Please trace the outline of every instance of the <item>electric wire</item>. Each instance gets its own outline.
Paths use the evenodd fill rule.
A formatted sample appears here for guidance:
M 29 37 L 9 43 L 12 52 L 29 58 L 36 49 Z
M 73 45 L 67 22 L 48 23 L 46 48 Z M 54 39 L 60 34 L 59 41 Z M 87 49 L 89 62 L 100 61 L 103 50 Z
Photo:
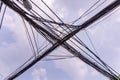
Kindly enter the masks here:
M 96 10 L 97 8 L 100 7 L 101 5 L 104 4 L 107 0 L 104 0 L 101 4 L 98 5 L 97 4 L 102 0 L 99 0 L 93 4 L 88 10 L 85 11 L 80 17 L 72 22 L 72 25 L 74 24 L 82 18 L 90 14 L 90 13 L 92 13 L 93 11 Z M 94 9 L 91 8 L 95 7 Z M 97 5 L 97 6 L 96 5 Z M 96 7 L 95 6 L 96 6 Z M 91 9 L 92 9 L 92 10 Z M 91 10 L 91 11 L 90 11 Z
M 119 10 L 120 10 L 120 7 L 117 8 L 117 9 L 113 11 L 108 15 L 96 23 L 91 26 L 85 29 L 88 30 L 94 27 L 95 26 L 96 26 L 110 17 L 114 14 Z
M 0 29 L 1 29 L 4 18 L 7 6 L 5 4 L 4 12 L 3 10 L 2 18 L 0 22 Z
M 60 21 L 60 18 L 53 12 L 57 17 L 57 19 L 58 17 Z M 52 11 L 45 3 L 44 4 Z M 43 2 L 43 1 L 42 0 L 42 2 Z M 62 21 L 62 20 L 61 19 L 61 21 Z
M 107 19 L 112 15 L 117 12 L 120 8 L 120 7 L 114 11 L 112 11 L 112 13 L 108 15 L 108 16 L 104 18 L 100 21 L 92 26 L 84 30 L 87 30 L 95 26 L 103 21 Z M 108 65 L 107 65 L 109 68 L 119 75 L 120 75 L 120 74 Z M 93 42 L 92 44 L 92 40 L 90 40 L 90 36 L 89 38 L 89 39 L 91 43 L 93 46 L 94 48 Z M 95 52 L 98 53 L 96 49 L 94 47 Z M 87 33 L 88 37 L 89 35 Z
M 50 12 L 51 10 L 53 14 L 62 22 L 63 22 L 52 10 L 43 0 L 41 0 L 50 10 Z M 92 52 L 93 55 L 99 59 L 97 60 L 100 60 L 101 62 L 101 59 Z M 91 50 L 90 51 L 91 53 Z M 102 61 L 102 62 L 103 62 L 104 61 Z M 103 63 L 103 65 L 104 65 L 104 64 Z
M 87 46 L 88 46 L 83 43 L 79 38 L 76 39 L 74 38 L 80 44 L 85 47 L 88 51 L 92 52 L 92 53 L 95 57 L 97 57 L 98 60 L 102 61 L 103 64 L 105 65 L 108 70 L 108 67 L 116 73 L 119 74 L 118 72 L 113 69 L 99 58 L 94 52 L 91 51 Z M 79 39 L 78 41 L 77 39 Z M 79 40 L 81 41 L 79 42 Z M 76 46 L 79 47 L 79 46 Z M 81 43 L 82 42 L 82 44 Z M 83 44 L 83 45 L 82 44 Z M 85 51 L 84 51 L 85 52 Z M 111 71 L 110 72 L 111 72 Z
M 76 44 L 72 41 L 71 42 L 83 52 L 87 55 L 93 60 L 96 62 L 98 63 L 96 64 L 98 64 L 105 68 L 106 70 L 106 67 L 102 64 L 99 62 L 88 53 Z
M 0 13 L 3 5 L 3 4 L 0 0 Z
M 42 60 L 45 61 L 51 61 L 62 60 L 74 58 L 75 58 L 77 57 L 73 56 L 72 57 L 60 58 L 48 59 Z
M 60 27 L 61 25 L 68 25 L 63 23 L 57 23 L 57 22 L 55 22 L 55 20 L 49 16 L 48 16 L 48 14 L 42 10 L 39 6 L 36 5 L 35 6 L 40 9 L 44 14 L 47 15 L 52 21 L 49 21 L 50 22 L 55 24 L 58 24 Z M 35 4 L 33 1 L 31 1 L 32 3 Z M 58 31 L 55 27 L 54 29 L 56 29 Z M 48 7 L 48 6 L 47 6 Z M 50 9 L 50 8 L 49 9 Z M 54 13 L 55 14 L 55 13 Z M 39 16 L 40 16 L 40 15 Z M 46 21 L 46 20 L 45 20 Z M 48 22 L 48 21 L 47 22 Z M 53 22 L 52 21 L 53 21 Z M 65 29 L 64 30 L 65 30 Z M 60 32 L 61 33 L 61 32 Z
M 88 34 L 86 29 L 84 29 L 85 32 L 86 33 L 86 35 L 88 38 L 96 54 L 98 55 L 98 53 L 90 37 Z M 111 69 L 112 69 L 110 66 L 108 67 L 108 65 L 105 62 L 104 64 L 108 70 L 113 74 L 113 72 L 110 70 Z M 115 73 L 117 72 L 114 69 Z M 110 69 L 109 68 L 110 68 Z
M 101 0 L 97 0 L 94 4 L 87 9 L 80 17 L 72 22 L 72 24 L 76 23 L 77 21 L 83 17 L 84 17 L 85 14 L 89 12 L 92 8 L 98 4 Z
M 33 42 L 32 41 L 29 31 L 25 22 L 23 18 L 22 18 L 25 30 L 29 44 L 31 46 L 32 52 L 35 58 L 36 58 L 36 53 Z
M 33 30 L 32 25 L 28 24 L 30 25 L 31 32 L 32 31 L 33 38 L 35 43 L 36 48 L 37 52 L 36 50 L 36 55 L 40 54 L 38 52 L 38 48 L 37 41 L 35 37 L 35 34 Z

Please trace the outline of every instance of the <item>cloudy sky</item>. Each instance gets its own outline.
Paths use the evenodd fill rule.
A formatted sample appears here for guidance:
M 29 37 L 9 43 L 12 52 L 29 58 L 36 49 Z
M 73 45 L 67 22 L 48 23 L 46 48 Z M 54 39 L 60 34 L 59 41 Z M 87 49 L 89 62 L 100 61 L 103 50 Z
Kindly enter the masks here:
M 33 55 L 27 39 L 23 23 L 21 17 L 13 11 L 11 9 L 7 8 L 7 9 L 4 20 L 3 25 L 0 31 L 0 80 L 2 80 L 12 72 L 14 71 L 28 59 Z M 90 67 L 80 60 L 76 58 L 72 58 L 72 59 L 61 60 L 53 61 L 41 61 L 36 64 L 31 68 L 14 80 L 110 80 L 105 77 L 92 68 Z M 120 26 L 120 12 L 119 8 L 112 12 L 116 12 L 114 14 L 112 13 L 107 16 L 105 16 L 105 18 L 98 21 L 93 24 L 86 29 L 86 30 L 94 45 L 98 53 L 96 54 L 103 60 L 114 69 L 118 72 L 120 73 L 120 57 L 120 29 L 119 24 Z M 71 22 L 75 20 L 91 6 L 96 2 L 99 0 L 49 0 L 44 0 L 53 10 L 63 21 L 69 24 L 71 24 Z M 109 4 L 115 0 L 107 0 L 106 1 L 105 3 L 91 13 L 87 16 L 83 17 L 82 19 L 75 23 L 76 24 L 81 24 L 102 9 Z M 84 30 L 78 33 L 78 34 L 81 39 L 85 43 L 94 51 L 94 50 Z M 32 0 L 37 4 L 43 9 L 52 17 L 57 21 L 57 20 L 49 10 L 42 4 L 40 0 Z M 64 49 L 60 47 L 51 53 L 54 54 L 71 54 Z M 39 42 L 42 43 L 44 39 L 39 39 Z M 99 4 L 105 1 L 105 0 L 104 0 L 100 0 Z M 44 17 L 46 18 L 41 12 L 40 14 Z

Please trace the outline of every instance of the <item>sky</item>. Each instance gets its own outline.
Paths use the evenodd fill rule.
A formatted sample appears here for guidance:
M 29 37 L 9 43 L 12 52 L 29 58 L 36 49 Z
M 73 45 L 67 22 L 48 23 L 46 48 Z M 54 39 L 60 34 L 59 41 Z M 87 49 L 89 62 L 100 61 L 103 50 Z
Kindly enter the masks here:
M 0 31 L 0 80 L 2 80 L 12 72 L 13 72 L 28 59 L 33 55 L 29 44 L 26 35 L 23 23 L 21 17 L 13 11 L 11 9 L 7 8 L 7 9 L 3 23 L 2 27 Z M 109 79 L 102 75 L 92 68 L 77 58 L 73 58 L 69 59 L 53 61 L 40 61 L 20 76 L 14 80 L 109 80 Z M 120 22 L 120 12 L 119 8 L 114 11 L 114 15 L 113 13 L 110 14 L 104 18 L 97 21 L 86 29 L 86 30 L 92 41 L 98 53 L 96 54 L 104 61 L 114 69 L 118 72 L 120 73 L 120 62 L 119 64 L 120 58 L 120 34 L 119 36 L 120 28 L 119 26 Z M 91 6 L 98 0 L 48 0 L 44 0 L 60 18 L 66 23 L 71 24 L 71 22 L 75 20 Z M 104 4 L 87 16 L 83 17 L 82 19 L 75 23 L 76 24 L 81 24 L 95 14 L 106 6 L 114 0 L 107 0 Z M 90 47 L 90 49 L 94 51 L 94 50 L 86 34 L 84 29 L 77 34 L 80 39 Z M 49 10 L 42 4 L 40 0 L 32 0 L 37 4 L 43 9 L 52 17 L 57 21 L 57 20 Z M 50 54 L 66 54 L 71 55 L 68 51 L 61 47 L 59 47 Z M 44 41 L 44 40 L 40 35 L 39 44 L 41 45 Z M 41 13 L 40 13 L 43 17 L 47 17 Z M 101 3 L 105 0 L 101 0 L 100 4 Z

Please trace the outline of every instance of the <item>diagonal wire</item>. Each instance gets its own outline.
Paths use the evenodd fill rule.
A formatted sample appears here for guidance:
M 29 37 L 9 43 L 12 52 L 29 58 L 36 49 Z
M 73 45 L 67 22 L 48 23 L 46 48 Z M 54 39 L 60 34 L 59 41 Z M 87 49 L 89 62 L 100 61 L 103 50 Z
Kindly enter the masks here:
M 88 37 L 89 40 L 95 52 L 95 54 L 96 52 L 98 56 L 98 53 L 90 37 L 88 34 L 86 29 L 84 29 L 85 32 L 87 37 Z M 108 71 L 109 70 L 113 75 L 113 72 L 111 71 L 106 63 L 102 62 L 106 67 Z
M 50 10 L 62 23 L 64 22 L 53 12 L 55 11 L 51 11 L 53 10 L 42 0 L 41 0 Z M 106 66 L 100 58 L 96 55 L 87 47 L 84 47 L 91 52 L 96 58 L 102 62 L 104 66 Z M 77 35 L 76 37 L 78 38 Z
M 0 13 L 3 5 L 3 4 L 0 0 Z
M 36 59 L 36 52 L 34 46 L 32 42 L 32 38 L 31 40 L 30 34 L 28 30 L 27 26 L 23 18 L 22 18 L 25 30 L 27 37 L 29 43 L 32 49 L 33 54 Z
M 80 17 L 72 22 L 72 25 L 78 21 L 82 18 L 90 14 L 90 13 L 92 13 L 94 10 L 101 6 L 101 5 L 104 4 L 107 0 L 105 0 L 102 3 L 97 6 L 96 5 L 102 0 L 99 0 L 93 4 L 88 10 L 85 11 Z M 95 7 L 94 9 L 91 8 Z M 96 6 L 96 7 L 95 6 Z M 92 9 L 92 10 L 91 9 Z M 91 10 L 91 11 L 90 10 Z
M 5 7 L 3 13 L 2 18 L 0 22 L 0 29 L 1 29 L 4 18 L 7 6 L 5 4 Z

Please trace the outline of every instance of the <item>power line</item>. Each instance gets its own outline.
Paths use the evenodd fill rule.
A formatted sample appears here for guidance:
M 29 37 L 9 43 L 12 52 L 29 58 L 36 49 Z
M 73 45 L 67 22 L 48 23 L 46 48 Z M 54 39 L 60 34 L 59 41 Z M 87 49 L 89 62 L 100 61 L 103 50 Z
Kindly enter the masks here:
M 3 4 L 0 0 L 0 13 L 3 5 Z
M 110 11 L 112 11 L 110 10 L 114 8 L 118 5 L 120 4 L 117 4 L 117 0 L 116 2 L 114 2 L 115 5 L 113 7 L 113 2 L 112 4 L 107 7 L 99 13 L 97 15 L 99 16 L 96 16 L 96 15 L 89 20 L 83 24 L 80 26 L 82 27 L 80 27 L 76 30 L 64 37 L 63 39 L 59 40 L 60 39 L 56 40 L 56 37 L 52 36 L 53 35 L 48 33 L 50 32 L 46 33 L 48 32 L 42 28 L 38 25 L 36 24 L 29 18 L 25 15 L 24 14 L 24 13 L 19 10 L 17 10 L 14 8 L 12 8 L 14 6 L 15 7 L 14 5 L 8 4 L 11 8 L 17 12 L 24 17 L 25 17 L 25 19 L 29 22 L 31 22 L 35 29 L 37 27 L 36 31 L 38 28 L 38 27 L 42 29 L 40 30 L 43 30 L 47 35 L 48 36 L 53 37 L 51 38 L 55 41 L 57 41 L 52 47 L 45 51 L 45 53 L 37 58 L 38 59 L 33 60 L 33 62 L 28 65 L 19 72 L 16 73 L 18 74 L 16 74 L 11 77 L 9 77 L 9 79 L 13 79 L 17 77 L 17 76 L 21 74 L 37 62 L 47 55 L 56 48 L 60 45 L 62 44 L 63 46 L 71 52 L 73 53 L 71 54 L 78 55 L 80 59 L 81 59 L 86 63 L 93 67 L 100 72 L 106 76 L 110 78 L 114 78 L 116 80 L 116 76 L 115 78 L 114 75 L 109 74 L 109 73 L 100 67 L 93 63 L 94 62 L 88 61 L 90 60 L 86 58 L 78 52 L 72 47 L 68 44 L 64 41 L 66 41 L 73 36 L 82 29 L 86 28 L 87 27 L 97 20 L 102 16 L 106 14 Z M 8 2 L 4 1 L 2 1 L 6 3 Z M 104 12 L 107 10 L 108 12 Z M 7 1 L 11 2 L 9 0 Z M 20 12 L 22 13 L 19 13 Z
M 102 4 L 104 4 L 107 0 L 105 0 L 101 3 L 98 6 L 97 4 L 102 0 L 99 0 L 91 6 L 89 9 L 85 11 L 80 17 L 72 22 L 72 24 L 76 23 L 78 21 L 82 18 L 86 16 L 93 12 L 93 11 L 96 10 L 98 7 L 100 7 Z M 92 10 L 90 11 L 90 10 Z M 97 5 L 97 6 L 96 5 Z M 96 6 L 96 7 L 95 6 Z M 95 8 L 94 8 L 95 7 Z M 92 8 L 93 8 L 93 9 Z
M 53 9 L 50 9 L 50 7 L 42 0 L 41 1 L 42 1 L 50 10 L 62 23 L 63 21 L 51 10 Z M 98 58 L 97 55 L 96 57 Z M 100 59 L 100 58 L 99 57 L 99 59 Z
M 23 18 L 22 18 L 25 30 L 29 44 L 32 50 L 34 56 L 36 59 L 36 53 L 33 42 L 32 41 L 31 37 L 26 24 Z
M 4 12 L 3 10 L 2 18 L 0 22 L 0 29 L 1 29 L 3 21 L 5 14 L 7 6 L 5 4 Z

